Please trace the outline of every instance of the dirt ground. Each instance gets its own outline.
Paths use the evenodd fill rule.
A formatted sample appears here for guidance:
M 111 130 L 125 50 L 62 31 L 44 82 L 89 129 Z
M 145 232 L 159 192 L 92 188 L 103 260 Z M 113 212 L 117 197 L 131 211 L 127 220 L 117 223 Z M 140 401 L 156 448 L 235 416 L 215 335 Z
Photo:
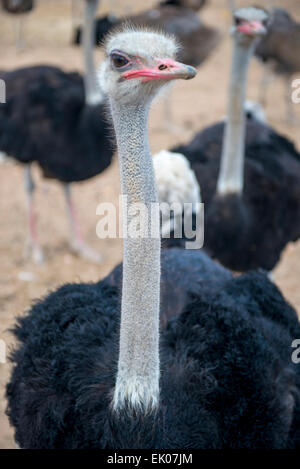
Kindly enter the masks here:
M 42 181 L 37 170 L 36 207 L 40 240 L 46 256 L 45 265 L 37 266 L 23 258 L 23 248 L 26 237 L 26 209 L 24 196 L 22 167 L 14 163 L 5 163 L 0 165 L 0 339 L 6 341 L 8 351 L 13 344 L 8 329 L 13 325 L 15 317 L 23 312 L 35 298 L 41 297 L 65 282 L 95 281 L 107 274 L 122 258 L 121 240 L 99 240 L 96 236 L 96 204 L 106 201 L 117 203 L 119 192 L 118 167 L 116 157 L 110 168 L 96 178 L 82 184 L 74 185 L 74 196 L 83 233 L 90 244 L 105 255 L 102 265 L 89 264 L 73 255 L 68 248 L 68 227 L 62 190 L 58 183 Z M 223 32 L 223 39 L 220 46 L 207 62 L 201 67 L 196 78 L 189 82 L 177 83 L 170 97 L 176 125 L 183 129 L 175 133 L 168 132 L 164 125 L 164 100 L 159 101 L 152 110 L 150 122 L 150 140 L 153 152 L 189 140 L 197 130 L 220 119 L 225 114 L 231 47 L 228 31 L 230 16 L 226 6 L 226 0 L 209 0 L 208 5 L 200 14 L 205 21 Z M 40 0 L 34 13 L 29 16 L 25 26 L 26 48 L 21 52 L 16 52 L 14 45 L 14 34 L 15 18 L 0 13 L 0 68 L 5 69 L 42 63 L 54 64 L 68 70 L 82 70 L 81 51 L 70 46 L 71 28 L 71 0 Z M 300 314 L 300 242 L 288 246 L 274 274 L 275 281 Z M 284 121 L 285 108 L 283 83 L 278 79 L 270 86 L 267 113 L 269 123 L 282 133 L 288 136 L 300 147 L 300 134 L 298 126 L 287 126 Z M 13 432 L 5 415 L 4 387 L 9 377 L 9 364 L 0 364 L 0 448 L 14 448 Z M 111 10 L 120 14 L 130 11 L 141 10 L 154 4 L 154 0 L 136 0 L 132 2 L 124 0 L 102 0 L 100 12 Z M 262 67 L 253 59 L 250 72 L 248 97 L 257 100 Z M 272 4 L 286 7 L 300 22 L 300 2 L 296 0 L 271 1 Z M 98 49 L 96 53 L 98 63 L 102 58 L 102 52 Z M 300 107 L 294 106 L 300 123 Z M 261 5 L 268 6 L 270 1 L 260 1 Z M 237 1 L 237 5 L 247 5 L 246 1 Z

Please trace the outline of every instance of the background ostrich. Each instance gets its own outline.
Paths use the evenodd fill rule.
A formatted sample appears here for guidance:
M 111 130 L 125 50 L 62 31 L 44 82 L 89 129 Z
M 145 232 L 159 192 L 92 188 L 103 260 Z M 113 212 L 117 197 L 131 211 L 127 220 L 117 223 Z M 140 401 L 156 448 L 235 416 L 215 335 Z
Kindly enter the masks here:
M 195 0 L 194 2 L 186 0 L 182 0 L 178 2 L 162 2 L 152 9 L 143 11 L 136 15 L 130 16 L 126 16 L 118 23 L 113 22 L 112 26 L 129 23 L 137 27 L 147 27 L 175 35 L 182 47 L 178 52 L 179 59 L 194 66 L 198 66 L 207 59 L 220 41 L 220 35 L 217 30 L 209 26 L 204 25 L 195 11 L 203 5 L 204 1 Z M 109 31 L 105 29 L 105 32 L 96 38 L 95 43 L 101 45 L 105 34 Z
M 17 49 L 22 49 L 24 45 L 23 42 L 23 38 L 24 14 L 28 13 L 32 11 L 34 7 L 34 0 L 2 0 L 1 2 L 3 10 L 11 14 L 18 15 L 18 24 L 16 30 L 16 43 Z
M 257 46 L 255 52 L 256 57 L 262 61 L 267 67 L 262 80 L 259 100 L 266 106 L 267 100 L 267 85 L 271 82 L 272 75 L 277 74 L 285 79 L 286 85 L 286 114 L 288 122 L 293 123 L 294 121 L 293 107 L 291 101 L 291 81 L 292 75 L 300 71 L 300 24 L 295 21 L 289 12 L 281 8 L 274 8 L 271 12 L 271 18 L 267 34 Z
M 160 204 L 167 204 L 166 211 L 164 214 L 161 206 L 160 210 L 162 243 L 162 248 L 179 247 L 186 247 L 186 242 L 195 238 L 185 238 L 185 221 L 195 232 L 196 226 L 196 216 L 199 210 L 199 205 L 201 201 L 200 187 L 195 174 L 191 167 L 189 160 L 183 154 L 171 152 L 166 150 L 162 150 L 153 155 L 153 162 L 158 193 L 158 197 Z M 262 106 L 258 103 L 253 101 L 247 100 L 244 106 L 245 115 L 247 119 L 255 120 L 266 124 L 266 116 Z M 170 220 L 169 211 L 170 206 L 174 207 Z M 176 232 L 181 234 L 181 236 L 173 236 Z
M 244 101 L 246 92 L 248 64 L 254 50 L 256 39 L 266 29 L 257 27 L 257 20 L 262 19 L 266 25 L 267 15 L 263 10 L 251 8 L 237 10 L 234 15 L 234 47 L 229 98 L 228 117 L 226 124 L 222 122 L 207 128 L 195 135 L 190 143 L 175 147 L 172 151 L 182 153 L 188 158 L 200 184 L 203 201 L 206 205 L 205 218 L 205 249 L 225 266 L 237 271 L 243 271 L 259 267 L 271 270 L 277 263 L 281 253 L 288 242 L 297 240 L 300 236 L 300 156 L 292 143 L 258 120 L 248 120 L 245 127 Z
M 121 322 L 118 312 L 119 299 L 117 290 L 106 283 L 66 285 L 34 306 L 26 317 L 19 320 L 15 332 L 21 343 L 14 355 L 15 367 L 7 390 L 10 419 L 16 430 L 16 439 L 22 448 L 169 448 L 284 447 L 296 445 L 290 432 L 294 427 L 299 397 L 296 382 L 295 367 L 290 358 L 290 339 L 300 331 L 296 313 L 287 305 L 279 292 L 263 273 L 252 273 L 236 278 L 230 277 L 219 293 L 200 293 L 180 316 L 171 320 L 161 332 L 159 345 L 160 236 L 136 238 L 128 237 L 124 242 Z M 148 207 L 157 200 L 154 174 L 147 136 L 147 116 L 151 101 L 162 85 L 175 78 L 190 78 L 196 74 L 192 68 L 174 61 L 176 47 L 174 41 L 160 34 L 129 30 L 111 36 L 106 46 L 106 59 L 101 70 L 101 83 L 109 98 L 119 152 L 122 193 L 127 195 L 130 204 L 141 201 Z M 159 220 L 157 213 L 152 220 L 141 217 L 139 223 L 149 230 L 152 222 L 158 228 Z M 116 354 L 119 326 L 120 340 L 118 363 Z
M 98 0 L 87 0 L 85 14 L 85 37 L 84 42 L 85 74 L 83 79 L 78 73 L 67 73 L 55 67 L 45 66 L 35 66 L 0 74 L 5 81 L 7 90 L 7 104 L 1 107 L 0 120 L 0 149 L 25 164 L 25 185 L 28 201 L 29 234 L 28 251 L 35 261 L 42 262 L 43 256 L 37 240 L 33 205 L 34 183 L 31 172 L 31 163 L 36 160 L 46 178 L 54 178 L 63 183 L 71 229 L 71 247 L 75 252 L 89 260 L 99 262 L 102 256 L 95 252 L 84 242 L 77 224 L 70 192 L 70 183 L 85 180 L 98 174 L 109 166 L 113 153 L 112 144 L 104 114 L 103 95 L 97 83 L 93 59 L 92 44 L 94 17 L 98 4 Z

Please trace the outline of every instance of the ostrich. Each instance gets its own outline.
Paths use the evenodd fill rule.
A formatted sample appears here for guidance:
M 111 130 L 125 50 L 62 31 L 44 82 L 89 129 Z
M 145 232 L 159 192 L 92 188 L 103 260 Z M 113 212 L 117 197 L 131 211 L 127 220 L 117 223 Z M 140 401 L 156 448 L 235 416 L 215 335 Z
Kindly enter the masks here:
M 186 247 L 186 242 L 192 239 L 185 236 L 185 223 L 188 222 L 189 228 L 195 232 L 196 228 L 196 217 L 199 210 L 199 205 L 201 202 L 200 187 L 195 174 L 188 160 L 183 154 L 171 152 L 166 150 L 162 150 L 153 156 L 153 161 L 158 193 L 158 198 L 161 205 L 160 211 L 161 221 L 162 248 L 168 248 L 176 246 L 181 247 Z M 253 101 L 247 100 L 244 107 L 245 116 L 248 119 L 266 123 L 266 118 L 265 113 L 262 107 L 259 103 Z M 170 220 L 170 206 L 174 207 L 172 217 Z M 166 206 L 166 212 L 162 211 L 162 207 Z M 180 234 L 175 236 L 176 232 Z
M 23 49 L 23 19 L 24 15 L 32 11 L 34 7 L 34 0 L 2 0 L 2 6 L 3 10 L 10 14 L 19 15 L 19 20 L 18 27 L 16 33 L 16 41 L 17 49 Z
M 266 105 L 267 86 L 270 81 L 270 71 L 284 78 L 287 86 L 286 100 L 287 122 L 294 122 L 293 110 L 291 103 L 291 81 L 292 75 L 300 71 L 300 24 L 293 19 L 289 12 L 281 8 L 274 8 L 271 13 L 271 19 L 267 34 L 257 46 L 255 52 L 255 56 L 261 61 L 268 66 L 261 84 L 260 101 Z
M 229 95 L 228 120 L 213 125 L 196 134 L 189 144 L 176 146 L 172 151 L 185 155 L 188 159 L 200 185 L 203 201 L 206 205 L 205 216 L 205 237 L 204 248 L 225 266 L 236 271 L 244 271 L 260 267 L 270 271 L 276 265 L 285 246 L 300 237 L 300 156 L 292 143 L 265 124 L 256 120 L 248 119 L 246 125 L 243 107 L 246 91 L 248 65 L 258 37 L 262 35 L 267 27 L 268 14 L 262 9 L 250 8 L 235 10 L 233 32 L 234 50 Z
M 102 257 L 84 242 L 77 224 L 70 189 L 70 183 L 78 181 L 83 181 L 100 173 L 109 166 L 113 155 L 113 146 L 104 114 L 103 94 L 96 81 L 92 51 L 92 42 L 94 17 L 98 4 L 98 0 L 87 0 L 85 12 L 85 29 L 84 50 L 86 71 L 84 79 L 76 73 L 67 73 L 55 67 L 45 66 L 34 66 L 0 74 L 5 81 L 7 90 L 7 104 L 1 107 L 0 122 L 0 150 L 25 164 L 25 186 L 28 202 L 29 238 L 27 245 L 27 253 L 37 262 L 42 262 L 43 255 L 37 239 L 33 206 L 33 198 L 35 186 L 31 171 L 31 163 L 36 160 L 46 178 L 54 178 L 63 184 L 71 230 L 70 244 L 73 251 L 89 260 L 99 262 Z
M 183 154 L 171 152 L 166 150 L 162 150 L 153 156 L 153 162 L 160 205 L 162 247 L 167 248 L 176 246 L 181 247 L 186 247 L 186 242 L 191 239 L 184 236 L 185 230 L 185 222 L 187 221 L 191 229 L 196 231 L 196 216 L 199 211 L 199 205 L 201 202 L 200 187 L 195 174 L 188 160 Z M 263 108 L 259 103 L 247 100 L 245 103 L 244 110 L 247 119 L 254 120 L 264 123 L 266 122 L 266 117 Z M 173 207 L 173 215 L 170 220 L 170 206 Z M 166 212 L 163 211 L 163 207 L 166 207 Z M 175 236 L 176 231 L 180 236 Z
M 299 324 L 295 311 L 286 303 L 278 290 L 262 272 L 246 274 L 236 279 L 221 266 L 215 266 L 224 276 L 223 288 L 200 291 L 180 315 L 171 317 L 159 334 L 160 298 L 160 235 L 135 237 L 130 235 L 124 239 L 123 275 L 120 316 L 118 288 L 110 286 L 107 279 L 96 284 L 67 284 L 34 305 L 25 317 L 19 319 L 14 331 L 20 342 L 12 357 L 15 365 L 7 388 L 8 414 L 15 428 L 17 442 L 23 448 L 261 448 L 297 446 L 298 442 L 291 432 L 297 424 L 299 401 L 296 367 L 291 360 L 291 339 L 299 334 Z M 100 72 L 101 85 L 108 97 L 118 145 L 122 193 L 128 197 L 128 227 L 133 219 L 132 204 L 141 203 L 148 208 L 158 200 L 147 132 L 148 111 L 152 100 L 159 90 L 172 79 L 191 78 L 197 73 L 192 67 L 175 62 L 176 44 L 172 38 L 159 33 L 131 29 L 112 34 L 105 44 L 106 56 Z M 145 234 L 159 225 L 158 211 L 154 210 L 151 217 L 139 216 L 139 222 Z M 182 258 L 176 255 L 178 266 Z

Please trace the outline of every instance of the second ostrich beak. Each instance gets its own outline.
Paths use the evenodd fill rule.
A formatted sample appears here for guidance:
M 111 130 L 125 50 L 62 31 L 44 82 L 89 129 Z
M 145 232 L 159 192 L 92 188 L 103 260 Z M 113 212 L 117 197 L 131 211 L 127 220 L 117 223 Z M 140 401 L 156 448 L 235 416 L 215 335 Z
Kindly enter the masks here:
M 197 71 L 194 67 L 181 63 L 169 58 L 165 59 L 157 59 L 157 64 L 152 67 L 126 71 L 122 74 L 122 78 L 127 79 L 139 78 L 143 78 L 141 82 L 147 82 L 149 81 L 162 79 L 165 80 L 179 79 L 183 79 L 187 80 L 192 78 L 196 76 Z

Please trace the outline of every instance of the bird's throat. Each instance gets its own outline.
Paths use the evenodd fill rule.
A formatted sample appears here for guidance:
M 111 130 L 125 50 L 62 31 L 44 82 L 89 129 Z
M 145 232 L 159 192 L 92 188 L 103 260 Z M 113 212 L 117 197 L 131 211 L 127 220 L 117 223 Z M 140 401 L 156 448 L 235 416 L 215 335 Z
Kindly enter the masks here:
M 160 257 L 159 212 L 151 209 L 158 201 L 152 158 L 149 147 L 147 126 L 148 118 L 148 106 L 124 106 L 112 101 L 111 106 L 118 147 L 122 195 L 127 197 L 127 213 L 123 213 L 123 222 L 127 226 L 122 228 L 127 237 L 124 239 L 123 264 L 123 275 L 119 358 L 118 369 L 114 399 L 114 408 L 118 409 L 127 406 L 147 411 L 158 404 L 159 392 L 159 312 L 160 286 Z M 131 227 L 139 225 L 141 236 L 136 238 L 135 229 Z

